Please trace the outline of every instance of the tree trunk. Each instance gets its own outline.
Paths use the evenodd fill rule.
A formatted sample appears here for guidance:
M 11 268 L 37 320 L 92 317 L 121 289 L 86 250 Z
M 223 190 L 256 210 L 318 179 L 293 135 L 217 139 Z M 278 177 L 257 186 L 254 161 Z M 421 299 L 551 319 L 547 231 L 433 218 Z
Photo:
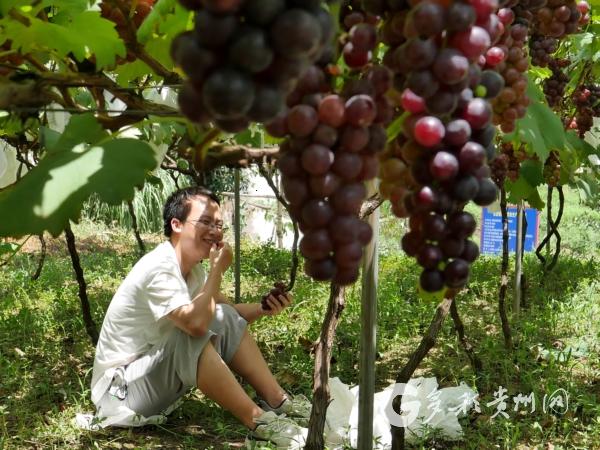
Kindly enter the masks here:
M 40 242 L 41 246 L 40 257 L 37 268 L 35 272 L 31 277 L 31 281 L 36 281 L 39 277 L 41 274 L 45 260 L 46 255 L 47 253 L 46 242 L 42 233 L 42 234 L 38 235 L 38 238 Z
M 512 347 L 512 339 L 510 327 L 506 311 L 506 294 L 508 287 L 508 280 L 509 252 L 508 248 L 509 234 L 506 192 L 503 186 L 500 192 L 501 196 L 500 205 L 502 217 L 503 231 L 502 252 L 501 275 L 501 282 L 499 292 L 499 311 L 506 348 L 511 349 Z
M 280 201 L 276 200 L 276 218 L 275 222 L 277 243 L 277 248 L 282 249 L 283 247 L 283 239 L 284 235 L 283 224 L 283 206 Z M 275 182 L 278 189 L 281 193 L 281 177 L 276 174 L 275 177 L 276 181 Z
M 521 274 L 520 287 L 521 293 L 520 291 L 521 307 L 523 308 L 527 308 L 527 301 L 526 297 L 527 289 L 526 284 L 527 286 L 527 279 L 525 273 L 523 269 L 523 264 L 525 249 L 525 244 L 527 232 L 528 224 L 527 217 L 525 213 L 523 215 L 523 228 L 522 243 L 521 247 L 522 251 L 520 256 L 521 260 L 521 266 L 522 270 Z
M 457 333 L 459 340 L 469 359 L 474 371 L 476 375 L 480 374 L 482 370 L 482 362 L 474 351 L 473 347 L 469 341 L 465 336 L 464 325 L 461 319 L 457 307 L 457 303 L 455 299 L 451 305 L 450 309 L 450 313 L 454 323 L 455 329 Z
M 330 392 L 328 383 L 330 370 L 331 351 L 340 315 L 344 308 L 345 301 L 344 296 L 346 288 L 331 284 L 330 297 L 328 307 L 321 331 L 320 339 L 316 346 L 313 391 L 313 402 L 309 424 L 307 442 L 305 448 L 309 450 L 322 450 L 324 447 L 324 438 L 323 434 L 324 430 L 327 410 L 330 400 Z
M 64 230 L 68 248 L 76 278 L 79 288 L 78 293 L 81 304 L 82 315 L 86 330 L 94 346 L 96 345 L 99 337 L 96 325 L 95 324 L 91 315 L 89 300 L 87 294 L 86 282 L 84 277 L 84 273 L 80 263 L 80 259 L 76 248 L 75 237 L 69 224 Z
M 434 346 L 444 321 L 447 316 L 457 291 L 450 291 L 447 296 L 438 306 L 435 314 L 430 324 L 427 332 L 423 337 L 419 345 L 406 364 L 399 373 L 396 379 L 396 383 L 407 383 L 421 362 L 427 355 Z M 392 445 L 392 450 L 404 450 L 405 444 L 404 438 L 405 430 L 403 427 L 398 427 L 391 425 Z M 398 395 L 394 399 L 392 404 L 395 411 L 400 413 L 400 409 L 402 396 Z
M 559 208 L 556 219 L 552 223 L 552 229 L 556 239 L 555 253 L 554 254 L 552 260 L 545 270 L 549 271 L 555 267 L 561 250 L 561 236 L 558 230 L 558 227 L 561 221 L 564 210 L 564 194 L 561 184 L 556 188 L 559 194 Z
M 136 215 L 134 209 L 132 201 L 127 201 L 128 208 L 130 215 L 132 219 L 132 226 L 133 230 L 139 249 L 140 257 L 144 255 L 147 251 L 144 243 L 139 232 Z

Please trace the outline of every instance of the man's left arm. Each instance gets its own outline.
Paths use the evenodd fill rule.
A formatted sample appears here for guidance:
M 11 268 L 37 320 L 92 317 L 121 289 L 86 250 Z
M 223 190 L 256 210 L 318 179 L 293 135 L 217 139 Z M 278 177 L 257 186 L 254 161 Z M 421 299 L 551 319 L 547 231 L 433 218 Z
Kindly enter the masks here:
M 266 316 L 271 316 L 279 314 L 292 303 L 293 299 L 292 294 L 288 292 L 275 298 L 273 295 L 268 295 L 267 302 L 271 309 L 269 310 L 264 310 L 261 303 L 240 303 L 236 304 L 232 302 L 220 292 L 217 299 L 217 303 L 226 303 L 235 308 L 240 315 L 249 323 L 251 323 L 260 318 Z

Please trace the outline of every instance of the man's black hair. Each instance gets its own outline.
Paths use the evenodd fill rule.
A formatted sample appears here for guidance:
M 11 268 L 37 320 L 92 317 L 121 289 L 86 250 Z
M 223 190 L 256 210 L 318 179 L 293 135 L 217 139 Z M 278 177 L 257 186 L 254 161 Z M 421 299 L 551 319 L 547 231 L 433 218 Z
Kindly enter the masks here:
M 220 200 L 212 191 L 203 186 L 190 186 L 176 191 L 169 196 L 165 204 L 163 211 L 164 233 L 167 237 L 171 237 L 172 234 L 171 219 L 176 218 L 182 222 L 186 220 L 191 210 L 191 201 L 194 197 L 203 196 L 208 198 L 220 205 Z

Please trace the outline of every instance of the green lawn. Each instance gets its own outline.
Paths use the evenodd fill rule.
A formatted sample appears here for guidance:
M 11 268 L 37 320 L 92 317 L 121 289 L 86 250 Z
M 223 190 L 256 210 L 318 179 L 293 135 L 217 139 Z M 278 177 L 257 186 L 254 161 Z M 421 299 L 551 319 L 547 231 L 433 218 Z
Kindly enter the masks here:
M 467 335 L 485 366 L 479 377 L 474 373 L 456 337 L 451 320 L 447 320 L 435 348 L 414 375 L 436 376 L 441 387 L 466 383 L 481 390 L 482 412 L 460 420 L 466 437 L 462 442 L 445 442 L 434 435 L 410 448 L 500 449 L 600 448 L 600 257 L 600 212 L 578 205 L 575 193 L 567 192 L 569 204 L 560 229 L 563 236 L 563 253 L 555 270 L 545 276 L 535 256 L 527 255 L 524 268 L 527 279 L 527 306 L 518 322 L 511 322 L 517 346 L 511 353 L 504 348 L 497 307 L 499 258 L 482 256 L 475 264 L 471 284 L 457 298 Z M 50 241 L 50 251 L 40 279 L 32 283 L 29 276 L 35 271 L 38 255 L 34 248 L 18 255 L 0 271 L 0 448 L 236 448 L 244 440 L 244 430 L 231 415 L 194 393 L 163 427 L 84 432 L 71 425 L 76 412 L 90 411 L 89 388 L 94 349 L 90 344 L 82 323 L 76 286 L 63 240 Z M 418 299 L 415 288 L 417 270 L 414 263 L 397 250 L 401 223 L 386 219 L 382 235 L 380 264 L 377 387 L 382 388 L 392 382 L 431 320 L 436 304 Z M 258 322 L 252 329 L 281 383 L 292 392 L 310 394 L 313 363 L 306 344 L 317 339 L 324 313 L 329 287 L 300 276 L 295 289 L 295 305 L 283 316 Z M 96 323 L 99 327 L 111 296 L 138 256 L 133 237 L 122 231 L 85 224 L 74 228 L 77 235 L 86 237 L 79 245 Z M 273 282 L 286 276 L 290 262 L 289 253 L 271 247 L 246 244 L 243 248 L 242 300 L 257 300 L 257 293 L 267 292 Z M 358 360 L 360 325 L 360 286 L 350 288 L 334 348 L 332 374 L 353 385 L 358 381 Z M 508 396 L 533 392 L 539 404 L 534 413 L 512 413 L 509 419 L 489 418 L 496 410 L 484 407 L 501 385 L 508 389 Z M 560 387 L 570 394 L 568 410 L 564 416 L 541 411 L 542 398 Z M 233 293 L 232 274 L 228 274 L 227 290 Z M 156 244 L 160 237 L 146 237 Z

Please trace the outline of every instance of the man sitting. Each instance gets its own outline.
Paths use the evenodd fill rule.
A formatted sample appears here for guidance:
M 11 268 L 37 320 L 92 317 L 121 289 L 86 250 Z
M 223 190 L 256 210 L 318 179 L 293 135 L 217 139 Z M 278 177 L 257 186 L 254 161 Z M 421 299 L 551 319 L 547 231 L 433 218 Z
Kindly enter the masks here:
M 289 417 L 297 417 L 307 423 L 311 406 L 306 397 L 289 397 L 270 371 L 256 343 L 247 330 L 247 325 L 262 317 L 279 314 L 293 302 L 291 294 L 267 298 L 271 310 L 264 310 L 260 304 L 231 304 L 220 291 L 223 274 L 232 263 L 231 247 L 223 241 L 223 224 L 218 197 L 204 187 L 191 187 L 174 192 L 168 199 L 163 211 L 164 232 L 168 239 L 138 261 L 118 289 L 109 306 L 102 327 L 96 351 L 92 380 L 92 400 L 97 408 L 96 418 L 102 426 L 112 425 L 131 426 L 162 422 L 180 398 L 192 387 L 197 387 L 207 396 L 237 417 L 250 431 L 248 444 L 255 445 L 257 441 L 269 441 L 281 448 L 302 448 L 308 431 Z M 248 396 L 231 371 L 236 372 L 253 387 L 262 400 L 257 404 Z M 200 263 L 208 259 L 208 275 Z

